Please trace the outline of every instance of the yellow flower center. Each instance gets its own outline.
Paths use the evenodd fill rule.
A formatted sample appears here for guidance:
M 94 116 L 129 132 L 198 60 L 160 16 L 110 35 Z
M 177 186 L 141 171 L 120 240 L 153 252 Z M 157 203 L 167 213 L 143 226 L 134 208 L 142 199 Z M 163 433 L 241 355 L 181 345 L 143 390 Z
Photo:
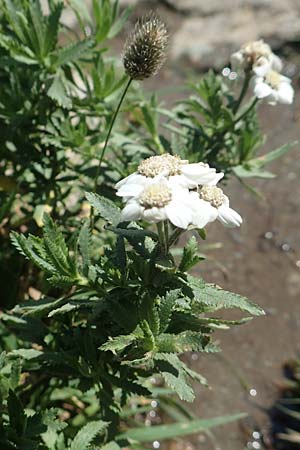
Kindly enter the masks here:
M 181 173 L 181 166 L 183 162 L 179 156 L 175 156 L 168 154 L 163 154 L 165 155 L 153 156 L 148 158 L 141 162 L 138 168 L 138 173 L 147 177 L 151 177 L 152 178 L 162 173 L 164 173 L 169 176 L 177 175 Z
M 215 186 L 203 186 L 199 194 L 201 199 L 202 199 L 209 202 L 213 206 L 217 208 L 221 206 L 224 202 L 225 200 L 225 196 L 220 188 L 218 188 Z
M 166 185 L 162 183 L 157 183 L 159 184 L 154 184 L 146 187 L 139 197 L 140 204 L 146 208 L 146 209 L 150 208 L 155 207 L 161 208 L 165 206 L 171 201 L 172 197 L 172 193 L 170 189 Z
M 266 81 L 273 89 L 277 89 L 279 86 L 281 82 L 281 76 L 278 72 L 274 71 L 270 71 L 266 74 L 265 79 Z

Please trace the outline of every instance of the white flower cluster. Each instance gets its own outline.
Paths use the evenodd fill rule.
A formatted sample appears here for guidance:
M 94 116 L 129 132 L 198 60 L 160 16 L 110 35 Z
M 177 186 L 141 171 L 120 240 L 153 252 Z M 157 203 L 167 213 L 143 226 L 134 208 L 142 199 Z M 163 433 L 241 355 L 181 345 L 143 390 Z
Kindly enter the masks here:
M 117 183 L 117 195 L 121 197 L 125 203 L 121 218 L 122 221 L 128 221 L 145 220 L 151 223 L 156 223 L 167 220 L 177 227 L 182 229 L 193 228 L 204 228 L 208 223 L 217 219 L 225 225 L 231 227 L 240 226 L 242 222 L 241 216 L 235 211 L 229 207 L 229 199 L 216 184 L 225 174 L 217 173 L 215 169 L 204 163 L 190 163 L 186 160 L 181 160 L 180 157 L 167 154 L 159 156 L 152 156 L 142 161 L 134 173 Z
M 268 103 L 273 105 L 277 103 L 292 104 L 294 96 L 294 91 L 289 78 L 281 75 L 282 63 L 279 57 L 273 53 L 270 46 L 262 40 L 258 40 L 246 44 L 238 51 L 231 55 L 231 60 L 232 70 L 237 72 L 241 71 L 249 72 L 253 74 L 251 82 L 255 96 L 260 99 L 266 99 Z

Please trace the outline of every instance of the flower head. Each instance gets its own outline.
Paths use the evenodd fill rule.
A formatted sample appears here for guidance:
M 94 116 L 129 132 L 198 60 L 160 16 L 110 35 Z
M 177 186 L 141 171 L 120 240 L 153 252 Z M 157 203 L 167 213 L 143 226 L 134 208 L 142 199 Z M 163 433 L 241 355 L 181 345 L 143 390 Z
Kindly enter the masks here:
M 273 70 L 271 70 L 263 76 L 255 76 L 252 81 L 253 88 L 254 94 L 257 98 L 262 99 L 266 99 L 268 103 L 273 105 L 277 103 L 290 104 L 293 102 L 294 94 L 294 90 L 291 84 L 291 80 L 288 78 Z
M 282 69 L 282 64 L 280 58 L 272 52 L 271 47 L 266 43 L 262 40 L 258 40 L 244 44 L 239 51 L 236 52 L 231 55 L 231 63 L 233 71 L 238 71 L 242 70 L 247 71 L 251 71 L 258 75 L 263 75 L 272 69 L 279 71 Z
M 159 18 L 152 14 L 144 17 L 137 22 L 133 31 L 125 43 L 123 61 L 126 73 L 134 80 L 142 80 L 156 74 L 163 63 L 165 59 L 165 52 L 168 41 L 168 36 L 166 28 L 164 24 Z
M 192 192 L 191 195 L 193 202 L 193 213 L 192 224 L 198 228 L 202 228 L 207 223 L 217 219 L 224 225 L 228 227 L 239 227 L 242 223 L 242 218 L 238 213 L 229 207 L 229 198 L 223 193 L 222 189 L 215 186 L 204 186 L 197 192 Z
M 152 223 L 157 223 L 168 219 L 174 225 L 185 230 L 191 222 L 192 218 L 192 211 L 190 201 L 190 195 L 188 190 L 172 184 L 164 178 L 160 179 L 155 178 L 145 186 L 139 185 L 135 185 L 135 195 L 128 200 L 121 214 L 121 220 L 125 221 L 142 220 Z
M 172 184 L 191 189 L 195 188 L 199 185 L 214 185 L 225 175 L 222 173 L 217 173 L 215 168 L 210 168 L 208 164 L 200 163 L 195 163 L 189 164 L 188 160 L 183 160 L 178 156 L 167 154 L 150 157 L 142 161 L 138 167 L 137 172 L 135 172 L 126 178 L 117 183 L 116 187 L 118 191 L 117 195 L 130 198 L 131 186 L 136 184 L 145 185 L 154 178 L 159 176 L 167 178 Z

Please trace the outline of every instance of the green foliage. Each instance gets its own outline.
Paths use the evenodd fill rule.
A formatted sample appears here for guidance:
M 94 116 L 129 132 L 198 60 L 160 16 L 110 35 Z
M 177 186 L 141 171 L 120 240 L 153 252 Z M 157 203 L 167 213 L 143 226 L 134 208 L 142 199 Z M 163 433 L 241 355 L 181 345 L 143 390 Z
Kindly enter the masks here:
M 190 351 L 202 353 L 206 357 L 219 350 L 213 339 L 215 329 L 224 330 L 264 314 L 263 310 L 243 296 L 229 292 L 186 273 L 204 259 L 195 236 L 189 239 L 180 252 L 173 248 L 183 231 L 166 223 L 158 233 L 144 223 L 121 223 L 121 201 L 115 199 L 114 188 L 117 181 L 136 170 L 142 158 L 166 152 L 177 154 L 191 162 L 202 161 L 225 173 L 226 178 L 272 177 L 265 165 L 286 153 L 293 144 L 283 146 L 262 156 L 256 156 L 263 142 L 256 114 L 257 100 L 243 105 L 243 98 L 235 99 L 223 79 L 212 72 L 190 85 L 191 95 L 166 111 L 153 94 L 147 100 L 134 83 L 120 113 L 126 118 L 113 128 L 105 159 L 99 168 L 99 162 L 121 93 L 129 81 L 116 59 L 106 54 L 108 43 L 122 28 L 132 10 L 128 7 L 120 14 L 117 0 L 92 0 L 91 12 L 81 0 L 58 1 L 22 0 L 0 0 L 0 228 L 0 271 L 5 309 L 1 314 L 0 335 L 1 350 L 0 361 L 0 448 L 12 450 L 58 450 L 142 448 L 144 442 L 196 433 L 241 417 L 241 415 L 199 421 L 172 396 L 190 402 L 194 399 L 193 381 L 207 387 L 207 380 L 185 364 L 181 356 Z M 149 413 L 154 397 L 173 421 L 170 425 L 130 428 L 138 416 Z M 76 31 L 67 27 L 61 19 L 65 8 L 71 8 L 77 19 Z M 236 309 L 247 315 L 234 320 L 217 316 L 219 309 Z M 206 239 L 206 229 L 194 230 L 199 239 Z M 152 383 L 154 376 L 163 384 L 160 388 Z

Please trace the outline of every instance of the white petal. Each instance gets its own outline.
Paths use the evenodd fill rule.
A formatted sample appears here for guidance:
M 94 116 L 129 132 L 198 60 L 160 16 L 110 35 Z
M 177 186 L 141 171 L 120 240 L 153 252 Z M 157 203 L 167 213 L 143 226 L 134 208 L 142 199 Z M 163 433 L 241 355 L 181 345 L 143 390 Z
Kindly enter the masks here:
M 115 186 L 116 189 L 118 189 L 125 184 L 130 183 L 128 182 L 132 182 L 136 179 L 135 178 L 142 176 L 136 173 L 138 172 L 135 172 L 125 178 L 119 181 Z
M 139 203 L 135 201 L 131 201 L 125 206 L 121 213 L 121 221 L 133 221 L 141 219 L 141 217 L 143 209 L 139 204 Z
M 134 184 L 129 183 L 122 185 L 120 189 L 116 192 L 116 195 L 120 197 L 135 197 L 139 195 L 144 189 L 143 185 L 139 184 Z
M 284 82 L 282 82 L 279 87 L 278 92 L 278 101 L 281 103 L 286 104 L 290 104 L 293 102 L 294 96 L 294 90 L 290 83 Z
M 231 208 L 225 205 L 222 205 L 222 206 L 218 208 L 218 220 L 224 225 L 228 227 L 237 227 L 241 225 L 243 220 L 241 216 L 235 211 Z
M 222 172 L 220 172 L 215 174 L 215 178 L 214 179 L 207 183 L 205 184 L 209 186 L 214 186 L 224 177 L 224 173 Z
M 259 99 L 267 97 L 272 94 L 272 89 L 267 83 L 263 82 L 256 82 L 254 86 L 254 95 Z
M 182 166 L 182 173 L 191 184 L 191 188 L 197 185 L 202 185 L 211 183 L 216 184 L 216 174 L 217 176 L 215 168 L 211 168 L 200 163 L 194 163 Z
M 192 224 L 198 228 L 202 228 L 206 226 L 209 222 L 216 220 L 218 213 L 217 209 L 212 206 L 209 202 L 203 200 L 198 197 L 197 201 L 194 202 L 194 207 L 192 220 Z
M 266 73 L 270 71 L 271 67 L 271 60 L 265 57 L 260 57 L 253 66 L 253 72 L 258 76 L 262 77 L 267 74 Z
M 272 53 L 271 58 L 271 65 L 272 69 L 278 72 L 281 72 L 283 67 L 283 65 L 281 59 L 276 55 Z
M 160 208 L 154 207 L 153 208 L 145 209 L 143 213 L 143 218 L 150 223 L 155 223 L 160 222 L 167 219 L 167 216 L 165 211 L 164 208 Z
M 180 186 L 184 188 L 189 188 L 194 187 L 194 184 L 196 183 L 192 183 L 192 187 L 188 179 L 183 175 L 175 175 L 169 177 L 169 181 L 170 185 L 176 187 L 176 186 Z
M 192 217 L 192 211 L 189 207 L 177 200 L 172 200 L 166 207 L 165 205 L 165 209 L 168 219 L 176 226 L 183 229 L 187 229 L 188 225 L 191 223 Z

